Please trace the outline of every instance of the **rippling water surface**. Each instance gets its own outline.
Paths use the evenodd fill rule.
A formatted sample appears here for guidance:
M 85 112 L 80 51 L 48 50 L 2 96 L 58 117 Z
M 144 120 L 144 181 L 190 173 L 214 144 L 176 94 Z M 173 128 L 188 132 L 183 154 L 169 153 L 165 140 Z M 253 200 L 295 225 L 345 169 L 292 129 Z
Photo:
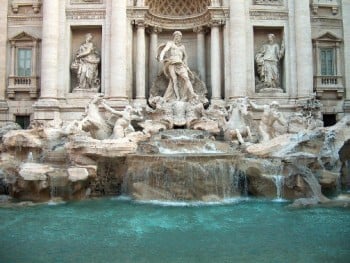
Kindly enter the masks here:
M 222 204 L 180 203 L 164 203 L 160 202 L 144 203 L 111 198 L 53 205 L 40 205 L 32 207 L 0 208 L 0 262 L 208 262 L 350 262 L 350 209 L 328 208 L 317 208 L 296 210 L 287 208 L 288 203 L 252 200 L 229 200 Z

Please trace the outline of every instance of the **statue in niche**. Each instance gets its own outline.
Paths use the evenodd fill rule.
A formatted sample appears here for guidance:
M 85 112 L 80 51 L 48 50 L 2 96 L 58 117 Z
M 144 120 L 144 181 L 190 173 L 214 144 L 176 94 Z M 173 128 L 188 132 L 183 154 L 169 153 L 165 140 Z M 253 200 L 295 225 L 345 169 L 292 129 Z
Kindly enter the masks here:
M 100 85 L 100 80 L 98 77 L 98 66 L 100 62 L 100 56 L 96 49 L 96 46 L 93 44 L 92 39 L 93 37 L 91 33 L 87 33 L 85 42 L 81 45 L 77 53 L 71 66 L 71 69 L 77 73 L 78 86 L 72 91 L 83 90 L 87 90 L 95 92 L 98 92 Z
M 268 141 L 277 136 L 278 135 L 277 130 L 275 127 L 275 123 L 277 123 L 283 126 L 286 126 L 287 124 L 281 112 L 278 111 L 279 107 L 279 103 L 273 100 L 270 104 L 266 105 L 258 105 L 253 102 L 249 99 L 249 104 L 251 105 L 254 110 L 263 111 L 263 112 L 260 123 L 259 124 L 258 130 L 260 138 L 262 142 Z
M 268 43 L 263 45 L 257 53 L 255 57 L 257 72 L 259 78 L 259 82 L 256 86 L 257 92 L 283 92 L 280 85 L 280 67 L 279 63 L 284 54 L 285 49 L 284 44 L 284 40 L 282 40 L 281 48 L 275 41 L 275 34 L 268 34 Z
M 187 64 L 187 56 L 185 48 L 181 41 L 182 39 L 182 34 L 180 31 L 176 31 L 173 33 L 174 41 L 169 41 L 165 44 L 160 45 L 158 49 L 158 60 L 163 63 L 163 71 L 165 75 L 169 80 L 167 88 L 165 92 L 164 97 L 167 101 L 175 100 L 182 101 L 190 101 L 193 99 L 197 99 L 198 95 L 194 91 L 190 78 L 194 78 L 194 76 Z

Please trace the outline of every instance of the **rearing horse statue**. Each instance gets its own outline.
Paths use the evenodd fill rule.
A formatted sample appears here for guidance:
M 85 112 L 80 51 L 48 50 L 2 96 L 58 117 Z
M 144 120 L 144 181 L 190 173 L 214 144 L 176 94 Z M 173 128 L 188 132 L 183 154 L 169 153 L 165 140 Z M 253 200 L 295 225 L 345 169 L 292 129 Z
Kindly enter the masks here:
M 234 101 L 230 106 L 229 111 L 228 109 L 229 117 L 229 118 L 225 125 L 224 130 L 224 136 L 225 140 L 230 140 L 231 142 L 234 138 L 238 140 L 240 144 L 244 144 L 243 136 L 248 137 L 250 141 L 252 138 L 251 132 L 245 121 L 244 116 L 248 116 L 248 98 L 239 98 Z

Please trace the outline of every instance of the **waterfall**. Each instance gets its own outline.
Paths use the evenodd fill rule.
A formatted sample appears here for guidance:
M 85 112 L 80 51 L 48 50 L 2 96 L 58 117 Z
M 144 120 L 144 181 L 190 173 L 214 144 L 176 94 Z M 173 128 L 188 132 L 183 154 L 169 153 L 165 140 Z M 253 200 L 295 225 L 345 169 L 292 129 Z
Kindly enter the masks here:
M 247 174 L 243 174 L 243 188 L 241 192 L 241 193 L 244 197 L 248 197 L 248 179 L 246 175 Z
M 274 175 L 273 178 L 274 184 L 275 182 L 276 190 L 276 199 L 274 200 L 279 201 L 283 201 L 283 190 L 284 180 L 284 176 L 280 175 Z
M 33 155 L 32 151 L 31 153 L 30 151 L 27 156 L 27 162 L 31 162 L 30 163 L 34 162 Z

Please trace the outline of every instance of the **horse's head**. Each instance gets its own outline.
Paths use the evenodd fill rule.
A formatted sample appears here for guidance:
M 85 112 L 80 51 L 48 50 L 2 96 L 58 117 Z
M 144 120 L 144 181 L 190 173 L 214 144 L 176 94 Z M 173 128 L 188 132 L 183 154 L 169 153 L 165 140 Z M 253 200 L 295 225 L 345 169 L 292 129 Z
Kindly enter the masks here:
M 236 100 L 235 104 L 240 113 L 245 116 L 246 115 L 248 114 L 248 103 L 247 98 L 240 98 Z

